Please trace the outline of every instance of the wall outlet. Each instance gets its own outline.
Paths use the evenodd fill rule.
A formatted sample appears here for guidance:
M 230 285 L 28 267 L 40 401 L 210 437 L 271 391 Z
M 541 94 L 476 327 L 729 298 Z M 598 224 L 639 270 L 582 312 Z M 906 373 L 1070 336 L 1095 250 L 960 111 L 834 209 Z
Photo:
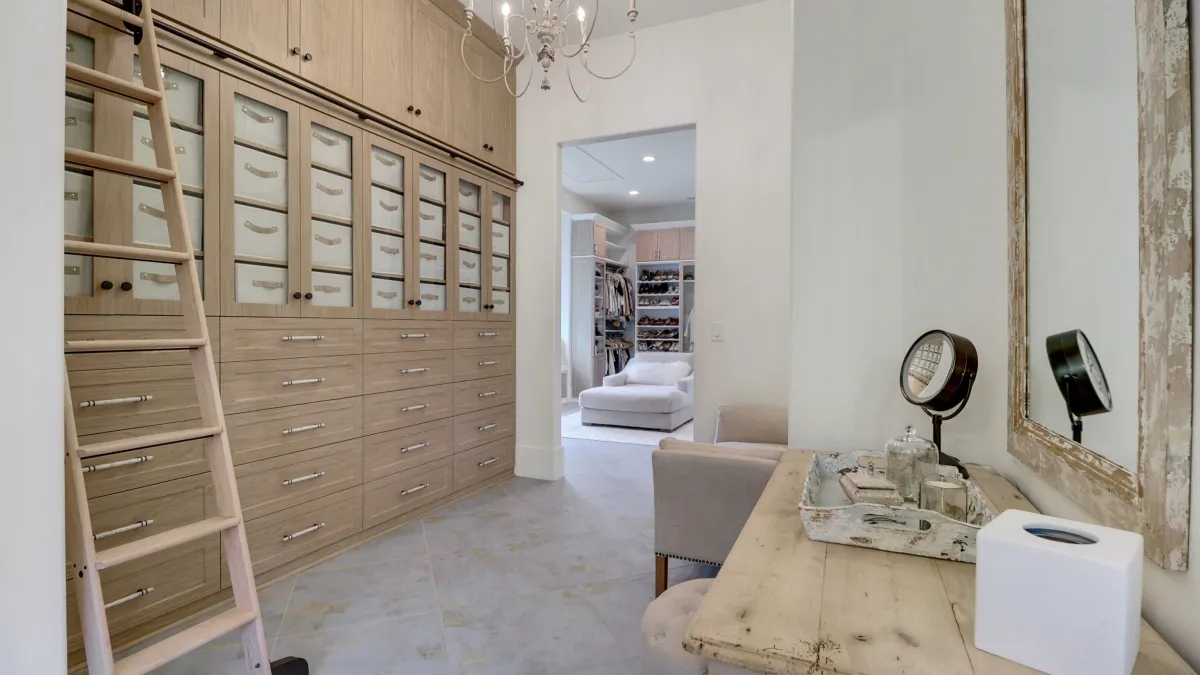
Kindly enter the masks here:
M 715 322 L 710 324 L 710 342 L 723 342 L 724 338 L 724 323 Z

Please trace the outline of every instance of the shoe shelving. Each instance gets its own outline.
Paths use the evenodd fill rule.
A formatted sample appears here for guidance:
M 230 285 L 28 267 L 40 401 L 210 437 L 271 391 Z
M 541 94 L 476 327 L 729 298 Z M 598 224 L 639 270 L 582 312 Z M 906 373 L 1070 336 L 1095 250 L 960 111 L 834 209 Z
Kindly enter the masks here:
M 688 319 L 694 306 L 694 285 L 695 265 L 694 261 L 655 261 L 637 263 L 635 273 L 637 293 L 636 301 L 637 317 L 637 351 L 642 352 L 693 352 L 691 337 L 687 328 Z

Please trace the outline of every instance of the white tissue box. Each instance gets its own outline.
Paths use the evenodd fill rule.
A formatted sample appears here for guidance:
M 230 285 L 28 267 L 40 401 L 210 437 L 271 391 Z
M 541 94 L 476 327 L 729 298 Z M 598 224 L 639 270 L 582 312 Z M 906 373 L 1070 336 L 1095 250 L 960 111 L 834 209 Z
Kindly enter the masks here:
M 1052 675 L 1131 675 L 1140 643 L 1143 540 L 1139 534 L 1009 509 L 981 529 L 977 539 L 976 599 L 974 644 L 977 648 Z M 1040 537 L 1030 531 L 1048 531 L 1095 542 L 1091 543 L 1065 543 Z

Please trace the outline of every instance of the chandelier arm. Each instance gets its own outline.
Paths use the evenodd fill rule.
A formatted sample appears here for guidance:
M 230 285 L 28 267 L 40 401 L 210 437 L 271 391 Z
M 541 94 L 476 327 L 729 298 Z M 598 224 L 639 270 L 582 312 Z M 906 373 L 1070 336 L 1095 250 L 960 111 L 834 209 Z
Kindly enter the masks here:
M 611 80 L 616 79 L 625 74 L 631 67 L 636 59 L 637 51 L 637 44 L 635 34 L 631 32 L 629 36 L 633 43 L 633 50 L 629 62 L 622 70 L 615 74 L 610 76 L 601 75 L 592 70 L 588 62 L 588 56 L 585 50 L 581 60 L 584 67 L 587 72 L 597 78 L 603 80 Z
M 572 53 L 567 51 L 565 41 L 561 45 L 564 56 L 568 59 L 574 58 L 579 55 L 590 42 L 594 30 L 597 23 L 599 0 L 595 0 L 593 11 L 593 20 L 586 36 L 577 49 Z
M 526 84 L 519 94 L 514 92 L 511 84 L 506 76 L 504 79 L 505 86 L 509 93 L 515 98 L 520 98 L 527 92 L 531 83 L 534 69 L 531 64 Z M 514 62 L 506 57 L 506 62 L 512 62 L 511 66 L 506 63 L 505 74 L 506 74 L 516 67 Z
M 578 101 L 585 104 L 588 100 L 581 96 L 576 87 L 571 72 L 570 63 L 569 59 L 565 64 L 565 68 L 567 72 L 569 82 L 572 92 Z
M 469 28 L 463 35 L 460 45 L 460 55 L 464 66 L 468 73 L 476 80 L 486 84 L 496 83 L 508 73 L 505 70 L 499 77 L 492 79 L 487 79 L 473 72 L 466 58 L 465 52 L 465 48 L 468 38 L 471 34 Z

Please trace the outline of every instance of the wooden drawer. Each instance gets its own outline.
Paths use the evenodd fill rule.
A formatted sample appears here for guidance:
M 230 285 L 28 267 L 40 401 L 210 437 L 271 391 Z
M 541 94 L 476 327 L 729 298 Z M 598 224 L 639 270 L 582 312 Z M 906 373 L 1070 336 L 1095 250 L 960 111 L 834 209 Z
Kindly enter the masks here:
M 515 402 L 515 377 L 510 376 L 456 383 L 454 387 L 454 415 L 460 415 L 498 406 L 511 404 Z
M 77 429 L 81 436 L 189 420 L 198 420 L 200 416 L 194 380 L 190 366 L 156 366 L 151 367 L 73 372 L 70 377 L 71 393 Z
M 448 495 L 453 491 L 452 460 L 445 458 L 440 460 L 405 471 L 365 484 L 363 488 L 363 528 L 368 529 Z
M 359 396 L 341 399 L 231 415 L 225 417 L 234 464 L 240 464 L 266 459 L 360 437 L 362 433 L 362 400 Z
M 105 602 L 110 603 L 142 591 L 152 589 L 142 596 L 133 598 L 107 610 L 108 625 L 112 633 L 127 630 L 173 610 L 218 592 L 220 588 L 221 573 L 220 536 L 215 535 L 207 538 L 165 551 L 152 557 L 133 561 L 101 572 L 102 589 Z M 68 582 L 67 590 L 68 651 L 82 650 L 83 644 L 74 584 Z
M 362 390 L 362 357 L 356 355 L 226 363 L 222 365 L 221 391 L 226 413 L 237 413 L 334 399 L 360 395 Z
M 246 526 L 253 570 L 258 575 L 360 532 L 362 524 L 362 487 L 355 487 L 248 522 Z M 229 586 L 228 570 L 223 569 L 222 587 Z
M 98 536 L 117 529 L 141 523 L 148 524 L 129 531 L 99 538 L 95 543 L 98 552 L 202 520 L 217 513 L 215 502 L 210 494 L 211 476 L 207 473 L 96 498 L 89 499 L 93 535 Z M 153 555 L 146 560 L 157 559 Z
M 515 437 L 509 437 L 454 455 L 454 490 L 458 491 L 500 474 L 512 473 L 515 465 Z
M 363 356 L 363 393 L 370 394 L 451 383 L 452 377 L 453 351 L 421 351 L 378 354 L 367 354 Z
M 454 444 L 456 453 L 467 450 L 515 433 L 515 406 L 511 404 L 454 417 Z
M 222 340 L 228 348 L 223 352 L 223 360 L 240 361 L 361 354 L 363 341 L 362 321 L 358 320 L 334 319 L 286 319 L 238 318 L 230 317 L 222 321 Z
M 499 325 L 495 322 L 455 322 L 454 329 L 454 345 L 455 349 L 468 348 L 501 347 L 511 347 L 515 345 L 515 326 L 510 324 L 503 324 Z
M 360 438 L 344 442 L 238 466 L 236 471 L 237 481 L 244 517 L 248 521 L 362 484 L 362 446 Z
M 369 395 L 364 397 L 364 435 L 371 435 L 449 417 L 452 413 L 452 385 L 440 385 L 438 386 Z
M 182 316 L 108 316 L 66 315 L 64 319 L 64 340 L 161 339 L 189 337 L 184 326 Z M 190 354 L 185 351 L 162 351 L 158 352 L 129 352 L 82 354 L 71 354 L 66 356 L 68 368 L 71 372 L 106 369 L 168 365 L 190 365 Z M 220 361 L 220 320 L 213 316 L 206 320 L 215 361 Z
M 443 350 L 452 348 L 453 326 L 448 322 L 374 320 L 364 320 L 363 353 L 373 353 L 430 350 Z
M 100 497 L 185 477 L 207 473 L 209 469 L 204 452 L 204 438 L 82 460 L 83 466 L 94 470 L 84 474 L 86 492 L 90 498 Z M 146 428 L 142 428 L 89 436 L 80 438 L 81 444 L 86 444 L 197 427 L 198 421 L 189 421 Z
M 452 420 L 444 419 L 363 438 L 364 480 L 368 482 L 391 474 L 410 469 L 453 454 L 452 435 Z
M 515 348 L 508 347 L 465 350 L 456 350 L 453 371 L 456 382 L 511 375 L 515 373 Z

